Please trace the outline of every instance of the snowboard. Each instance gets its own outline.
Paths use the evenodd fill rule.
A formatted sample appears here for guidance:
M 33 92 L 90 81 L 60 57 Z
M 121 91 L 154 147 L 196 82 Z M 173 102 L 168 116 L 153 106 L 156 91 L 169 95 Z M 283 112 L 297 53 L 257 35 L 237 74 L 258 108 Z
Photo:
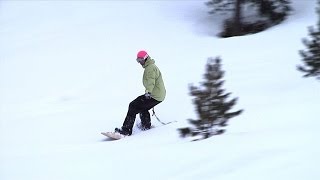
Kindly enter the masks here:
M 117 132 L 101 132 L 101 134 L 115 140 L 118 140 L 126 137 L 126 136 L 121 134 Z
M 114 140 L 118 140 L 128 136 L 124 135 L 123 135 L 117 132 L 101 132 L 101 134 L 110 138 Z M 141 124 L 137 124 L 136 126 L 140 131 L 144 131 L 149 130 L 149 129 L 143 129 L 142 125 Z M 152 128 L 154 128 L 154 126 L 151 126 L 150 130 Z
M 117 140 L 122 139 L 128 136 L 124 135 L 123 135 L 117 132 L 101 132 L 101 134 L 110 138 L 114 140 Z M 149 129 L 145 129 L 140 125 L 142 124 L 137 124 L 136 127 L 140 130 L 137 132 L 141 131 L 145 131 L 155 128 L 155 126 L 151 125 L 151 128 Z M 162 126 L 167 125 L 171 123 L 178 122 L 176 121 L 171 121 L 173 122 L 163 123 L 162 122 Z

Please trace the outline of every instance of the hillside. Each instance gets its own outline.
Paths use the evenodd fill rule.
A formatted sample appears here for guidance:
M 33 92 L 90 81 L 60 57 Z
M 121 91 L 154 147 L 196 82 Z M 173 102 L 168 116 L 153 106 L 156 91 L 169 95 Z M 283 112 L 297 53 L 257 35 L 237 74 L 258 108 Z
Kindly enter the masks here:
M 149 179 L 159 179 L 258 180 L 282 179 L 299 180 L 303 179 L 316 180 L 320 178 L 318 168 L 320 146 L 316 138 L 320 136 L 319 105 L 320 99 L 319 82 L 311 78 L 305 79 L 296 69 L 296 65 L 302 62 L 297 50 L 305 48 L 300 40 L 308 35 L 307 26 L 316 25 L 315 0 L 293 0 L 293 14 L 283 23 L 264 32 L 248 36 L 220 39 L 215 36 L 219 31 L 220 18 L 209 16 L 204 1 L 0 1 L 0 178 L 0 180 L 26 180 Z M 239 97 L 236 109 L 245 109 L 243 114 L 231 120 L 226 133 L 206 140 L 195 142 L 180 138 L 176 129 L 188 125 L 186 119 L 196 117 L 191 98 L 188 93 L 188 84 L 201 82 L 207 57 L 221 56 L 225 72 L 225 89 L 232 93 L 232 97 Z M 179 121 L 163 127 L 154 117 L 152 121 L 155 128 L 145 132 L 134 131 L 134 135 L 119 141 L 110 141 L 99 133 L 111 130 L 122 125 L 129 102 L 145 91 L 141 81 L 143 70 L 135 59 L 136 52 L 141 49 L 146 49 L 155 60 L 163 75 L 167 91 L 166 100 L 156 107 L 156 113 L 163 122 Z

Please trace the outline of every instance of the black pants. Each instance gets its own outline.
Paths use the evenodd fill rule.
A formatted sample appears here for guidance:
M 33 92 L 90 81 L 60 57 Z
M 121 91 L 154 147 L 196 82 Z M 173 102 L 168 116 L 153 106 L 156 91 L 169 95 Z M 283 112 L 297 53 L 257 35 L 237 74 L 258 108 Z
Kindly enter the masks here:
M 128 131 L 131 135 L 132 131 L 132 130 L 135 120 L 137 114 L 140 114 L 140 118 L 141 120 L 142 126 L 146 127 L 150 127 L 151 125 L 151 120 L 149 110 L 158 104 L 162 102 L 160 101 L 158 101 L 152 98 L 148 99 L 143 95 L 141 95 L 131 102 L 129 105 L 128 111 L 124 122 L 122 128 L 123 130 Z

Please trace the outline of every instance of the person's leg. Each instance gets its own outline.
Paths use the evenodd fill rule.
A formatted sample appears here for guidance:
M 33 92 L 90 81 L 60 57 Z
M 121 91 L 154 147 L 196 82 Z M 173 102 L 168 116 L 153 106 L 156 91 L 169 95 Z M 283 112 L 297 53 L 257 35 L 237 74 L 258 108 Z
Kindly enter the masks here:
M 150 124 L 151 127 L 151 124 L 150 115 L 148 111 L 149 110 L 156 105 L 160 103 L 160 101 L 156 101 L 156 100 L 152 98 L 150 99 L 146 99 L 144 95 L 141 95 L 131 102 L 129 105 L 128 111 L 122 127 L 123 134 L 130 135 L 132 134 L 132 128 L 133 128 L 136 116 L 138 113 L 142 113 L 143 114 L 143 118 L 142 122 L 146 124 L 146 125 Z
M 140 112 L 141 126 L 142 129 L 150 129 L 151 125 L 151 120 L 149 110 L 158 104 L 162 102 L 160 102 L 155 100 L 151 98 L 151 99 L 146 102 L 145 105 L 144 110 Z
M 143 103 L 144 95 L 138 97 L 129 104 L 128 111 L 124 121 L 123 124 L 122 128 L 121 128 L 123 132 L 120 132 L 120 133 L 128 135 L 131 135 L 132 133 L 132 129 L 135 121 L 136 115 L 137 114 L 141 111 L 141 106 L 140 108 L 142 101 Z
M 144 111 L 140 113 L 141 125 L 141 129 L 145 130 L 146 129 L 150 129 L 151 125 L 151 121 L 150 114 L 148 110 Z

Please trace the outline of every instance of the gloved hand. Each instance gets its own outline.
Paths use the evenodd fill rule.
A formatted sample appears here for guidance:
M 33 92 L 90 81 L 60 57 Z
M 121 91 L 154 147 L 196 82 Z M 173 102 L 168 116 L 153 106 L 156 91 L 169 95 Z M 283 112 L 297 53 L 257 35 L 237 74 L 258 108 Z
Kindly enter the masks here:
M 144 94 L 145 98 L 147 99 L 151 99 L 151 94 L 148 92 Z

